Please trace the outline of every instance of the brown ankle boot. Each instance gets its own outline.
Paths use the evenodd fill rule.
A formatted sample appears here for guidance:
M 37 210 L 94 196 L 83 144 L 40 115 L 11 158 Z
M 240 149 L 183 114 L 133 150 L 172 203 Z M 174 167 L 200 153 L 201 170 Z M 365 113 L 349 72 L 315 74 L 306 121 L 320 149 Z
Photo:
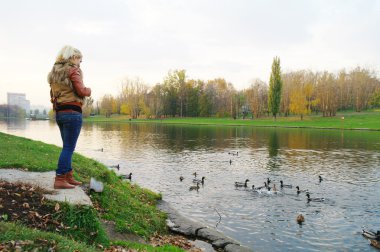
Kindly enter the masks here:
M 66 174 L 62 174 L 64 175 L 58 175 L 55 177 L 54 188 L 55 189 L 72 189 L 76 187 L 74 186 L 69 184 L 66 180 Z
M 66 173 L 66 180 L 69 184 L 77 186 L 75 185 L 81 185 L 82 183 L 83 182 L 76 181 L 73 176 L 73 171 L 69 171 L 71 172 Z

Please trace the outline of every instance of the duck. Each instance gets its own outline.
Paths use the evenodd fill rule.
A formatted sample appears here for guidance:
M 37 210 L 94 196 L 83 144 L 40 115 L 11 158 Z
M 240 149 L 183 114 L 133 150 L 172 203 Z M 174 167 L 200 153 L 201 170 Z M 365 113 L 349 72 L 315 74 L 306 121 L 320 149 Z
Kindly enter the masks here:
M 272 188 L 268 185 L 270 184 L 267 184 L 265 181 L 264 184 L 264 185 L 268 190 L 269 192 Z
M 367 238 L 373 240 L 375 239 L 376 240 L 380 241 L 380 231 L 378 231 L 375 233 L 374 231 L 370 230 L 364 230 L 363 228 L 362 233 L 362 235 Z
M 299 214 L 296 219 L 298 224 L 302 225 L 302 224 L 305 220 L 304 216 L 301 214 Z
M 181 182 L 185 179 L 183 178 L 185 177 L 181 176 L 179 178 Z
M 249 179 L 246 179 L 245 182 L 235 182 L 235 187 L 247 187 L 247 183 L 249 182 Z
M 370 243 L 373 247 L 380 249 L 380 241 L 378 240 L 371 240 Z
M 317 202 L 322 202 L 326 200 L 323 198 L 310 198 L 310 196 L 309 192 L 306 192 L 307 200 L 309 203 L 310 201 Z
M 319 176 L 319 182 L 322 182 L 323 180 L 322 176 L 320 174 Z
M 232 164 L 232 160 L 230 158 L 229 164 L 230 162 L 230 166 Z
M 196 190 L 198 191 L 200 187 L 199 188 L 199 184 L 198 182 L 196 186 L 191 186 L 189 187 L 189 191 Z
M 201 180 L 199 179 L 193 179 L 193 183 L 201 183 L 203 186 L 205 178 L 204 175 Z
M 270 178 L 267 178 L 267 181 L 268 187 L 271 182 Z
M 132 178 L 132 173 L 131 173 L 124 175 L 120 175 L 119 177 L 126 180 L 131 180 Z
M 197 172 L 195 172 L 191 175 L 194 175 L 195 179 L 197 176 Z
M 297 194 L 300 194 L 302 192 L 306 192 L 309 190 L 300 190 L 299 186 L 296 186 L 297 192 Z
M 269 190 L 272 188 L 268 187 L 267 183 L 265 182 L 264 181 L 264 186 L 258 187 L 255 189 L 260 190 L 261 190 L 265 188 L 267 188 Z
M 280 180 L 280 187 L 283 188 L 292 188 L 292 185 L 288 184 L 283 184 L 283 182 L 284 181 Z
M 251 189 L 252 187 L 252 191 L 257 192 L 260 190 L 257 188 L 256 189 L 254 185 L 252 185 Z
M 238 156 L 238 152 L 234 153 L 236 152 L 228 152 L 229 156 L 230 155 L 236 156 L 234 155 Z
M 277 189 L 275 184 L 273 184 L 273 188 L 272 189 L 273 193 L 277 193 Z M 270 190 L 269 188 L 268 192 Z
M 117 165 L 113 165 L 109 167 L 112 168 L 114 168 L 118 170 L 120 170 L 120 166 L 118 163 Z

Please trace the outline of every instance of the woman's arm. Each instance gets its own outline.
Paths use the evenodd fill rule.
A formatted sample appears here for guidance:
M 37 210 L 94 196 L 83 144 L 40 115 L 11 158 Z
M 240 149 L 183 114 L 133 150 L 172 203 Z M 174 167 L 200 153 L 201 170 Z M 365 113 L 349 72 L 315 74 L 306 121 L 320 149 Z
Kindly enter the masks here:
M 69 69 L 69 77 L 73 84 L 73 86 L 78 96 L 83 97 L 87 96 L 91 96 L 91 89 L 84 86 L 82 76 L 79 68 L 73 67 Z

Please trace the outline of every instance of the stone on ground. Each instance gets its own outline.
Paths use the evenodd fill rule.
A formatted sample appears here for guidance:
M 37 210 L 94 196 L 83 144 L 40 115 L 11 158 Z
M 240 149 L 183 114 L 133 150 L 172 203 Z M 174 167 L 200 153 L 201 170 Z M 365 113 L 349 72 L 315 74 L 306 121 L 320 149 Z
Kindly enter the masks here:
M 71 204 L 80 205 L 88 205 L 92 206 L 92 203 L 90 199 L 80 186 L 77 186 L 73 189 L 54 189 L 54 185 L 55 171 L 45 172 L 31 172 L 15 169 L 0 169 L 0 180 L 2 180 L 13 183 L 21 183 L 28 184 L 39 187 L 48 191 L 52 191 L 52 194 L 44 194 L 45 198 L 54 201 L 67 202 Z

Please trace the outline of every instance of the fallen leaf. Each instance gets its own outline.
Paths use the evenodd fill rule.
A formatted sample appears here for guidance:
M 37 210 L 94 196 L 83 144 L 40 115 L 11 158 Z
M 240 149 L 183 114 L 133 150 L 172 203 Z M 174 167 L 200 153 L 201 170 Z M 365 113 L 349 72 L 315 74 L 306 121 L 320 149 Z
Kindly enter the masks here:
M 58 210 L 59 212 L 60 207 L 59 203 L 56 203 L 55 208 L 56 213 Z

